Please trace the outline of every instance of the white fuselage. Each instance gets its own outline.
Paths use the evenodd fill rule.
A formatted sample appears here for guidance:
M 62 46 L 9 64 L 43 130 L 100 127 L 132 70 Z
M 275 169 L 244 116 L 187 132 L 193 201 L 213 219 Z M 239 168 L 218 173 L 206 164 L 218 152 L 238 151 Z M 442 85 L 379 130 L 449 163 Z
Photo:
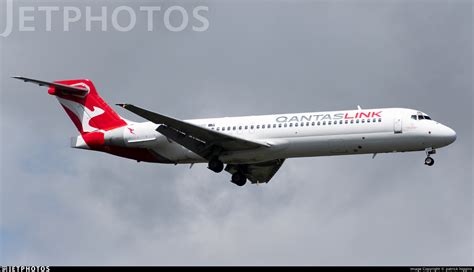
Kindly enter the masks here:
M 187 120 L 186 122 L 201 126 L 227 134 L 232 135 L 262 143 L 271 147 L 235 152 L 223 152 L 218 159 L 225 163 L 242 164 L 256 163 L 278 159 L 303 157 L 379 153 L 417 151 L 422 151 L 428 148 L 438 148 L 451 144 L 457 136 L 453 130 L 433 120 L 413 118 L 413 116 L 427 116 L 421 112 L 415 110 L 398 108 L 358 110 L 289 114 Z M 208 161 L 155 131 L 159 125 L 150 122 L 138 123 L 130 122 L 128 126 L 107 132 L 105 138 L 108 144 L 130 148 L 148 149 L 162 159 L 164 163 L 203 163 Z
M 231 182 L 241 187 L 249 181 L 253 183 L 269 183 L 287 158 L 323 156 L 418 151 L 426 151 L 425 165 L 434 166 L 434 159 L 430 156 L 436 153 L 436 149 L 449 145 L 456 140 L 456 134 L 454 130 L 433 120 L 425 114 L 415 110 L 399 108 L 366 109 L 339 111 L 218 118 L 212 119 L 198 119 L 184 121 L 144 109 L 131 104 L 116 104 L 123 108 L 151 122 L 138 123 L 126 120 L 119 115 L 101 98 L 92 82 L 86 79 L 49 82 L 23 77 L 14 77 L 22 81 L 49 87 L 48 94 L 56 96 L 81 135 L 71 140 L 71 147 L 102 152 L 142 162 L 178 164 L 208 163 L 208 169 L 218 174 L 225 170 L 232 175 Z

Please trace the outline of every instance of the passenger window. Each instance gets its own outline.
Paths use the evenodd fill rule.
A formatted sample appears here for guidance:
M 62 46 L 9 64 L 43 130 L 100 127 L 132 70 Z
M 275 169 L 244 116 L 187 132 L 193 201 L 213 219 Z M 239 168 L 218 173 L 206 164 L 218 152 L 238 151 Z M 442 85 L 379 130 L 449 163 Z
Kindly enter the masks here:
M 333 123 L 330 121 L 328 121 L 328 125 L 331 125 Z
M 356 123 L 359 124 L 360 122 L 359 118 L 358 120 L 357 118 Z
M 239 126 L 239 130 L 242 130 L 242 126 Z
M 344 121 L 346 125 L 347 124 L 350 122 L 347 120 Z
M 341 120 L 340 119 L 339 124 L 343 124 L 343 120 Z
M 290 122 L 289 127 L 293 127 L 293 123 L 291 123 Z
M 287 123 L 286 124 L 285 122 L 284 127 L 287 128 Z
M 260 125 L 258 125 L 257 124 L 256 129 L 260 129 Z
M 251 129 L 253 130 L 254 129 L 254 125 L 251 125 Z
M 323 121 L 323 125 L 326 125 L 326 121 Z
M 382 119 L 380 118 L 379 117 L 378 122 L 382 122 Z
M 281 128 L 282 128 L 282 124 L 279 124 L 278 127 Z
M 374 124 L 377 120 L 375 117 L 373 120 Z
M 361 122 L 364 123 L 365 123 L 365 119 L 362 119 Z
M 234 126 L 233 128 L 234 132 L 236 130 L 236 126 Z
M 298 127 L 300 125 L 297 123 L 295 123 L 295 127 Z
M 220 131 L 220 128 L 218 126 L 217 131 Z
M 321 122 L 318 122 L 317 125 L 320 126 L 321 124 Z
M 367 119 L 367 123 L 370 123 L 371 121 L 371 119 Z
M 312 122 L 312 126 L 315 126 L 315 122 Z
M 245 126 L 245 130 L 249 129 L 248 128 L 248 126 Z
M 276 124 L 273 124 L 273 128 L 276 128 Z
M 262 129 L 265 129 L 265 125 L 262 125 Z

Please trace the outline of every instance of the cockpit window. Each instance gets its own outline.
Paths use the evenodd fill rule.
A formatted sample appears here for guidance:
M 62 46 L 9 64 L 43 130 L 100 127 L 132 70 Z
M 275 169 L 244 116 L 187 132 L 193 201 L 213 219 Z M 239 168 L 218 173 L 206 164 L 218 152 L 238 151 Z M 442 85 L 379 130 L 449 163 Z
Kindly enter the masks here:
M 430 117 L 421 113 L 416 114 L 418 115 L 411 115 L 411 119 L 418 120 L 433 120 Z

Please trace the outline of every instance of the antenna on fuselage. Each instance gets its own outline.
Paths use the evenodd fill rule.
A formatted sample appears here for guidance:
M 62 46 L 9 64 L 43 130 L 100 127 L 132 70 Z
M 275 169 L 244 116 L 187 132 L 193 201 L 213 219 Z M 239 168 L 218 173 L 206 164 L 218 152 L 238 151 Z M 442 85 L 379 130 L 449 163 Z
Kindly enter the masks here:
M 359 111 L 363 110 L 362 109 L 360 105 L 357 106 Z

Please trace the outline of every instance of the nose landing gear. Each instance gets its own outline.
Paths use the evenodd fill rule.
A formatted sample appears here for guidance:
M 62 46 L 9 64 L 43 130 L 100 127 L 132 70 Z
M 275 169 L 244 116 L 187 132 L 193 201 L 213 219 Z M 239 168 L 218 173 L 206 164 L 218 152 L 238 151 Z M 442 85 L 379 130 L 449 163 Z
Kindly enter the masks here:
M 434 165 L 434 159 L 428 156 L 425 160 L 425 165 L 432 166 Z
M 434 160 L 431 156 L 431 155 L 436 154 L 436 150 L 431 148 L 427 148 L 425 151 L 427 155 L 427 156 L 425 160 L 425 165 L 429 166 L 433 166 L 435 161 Z

